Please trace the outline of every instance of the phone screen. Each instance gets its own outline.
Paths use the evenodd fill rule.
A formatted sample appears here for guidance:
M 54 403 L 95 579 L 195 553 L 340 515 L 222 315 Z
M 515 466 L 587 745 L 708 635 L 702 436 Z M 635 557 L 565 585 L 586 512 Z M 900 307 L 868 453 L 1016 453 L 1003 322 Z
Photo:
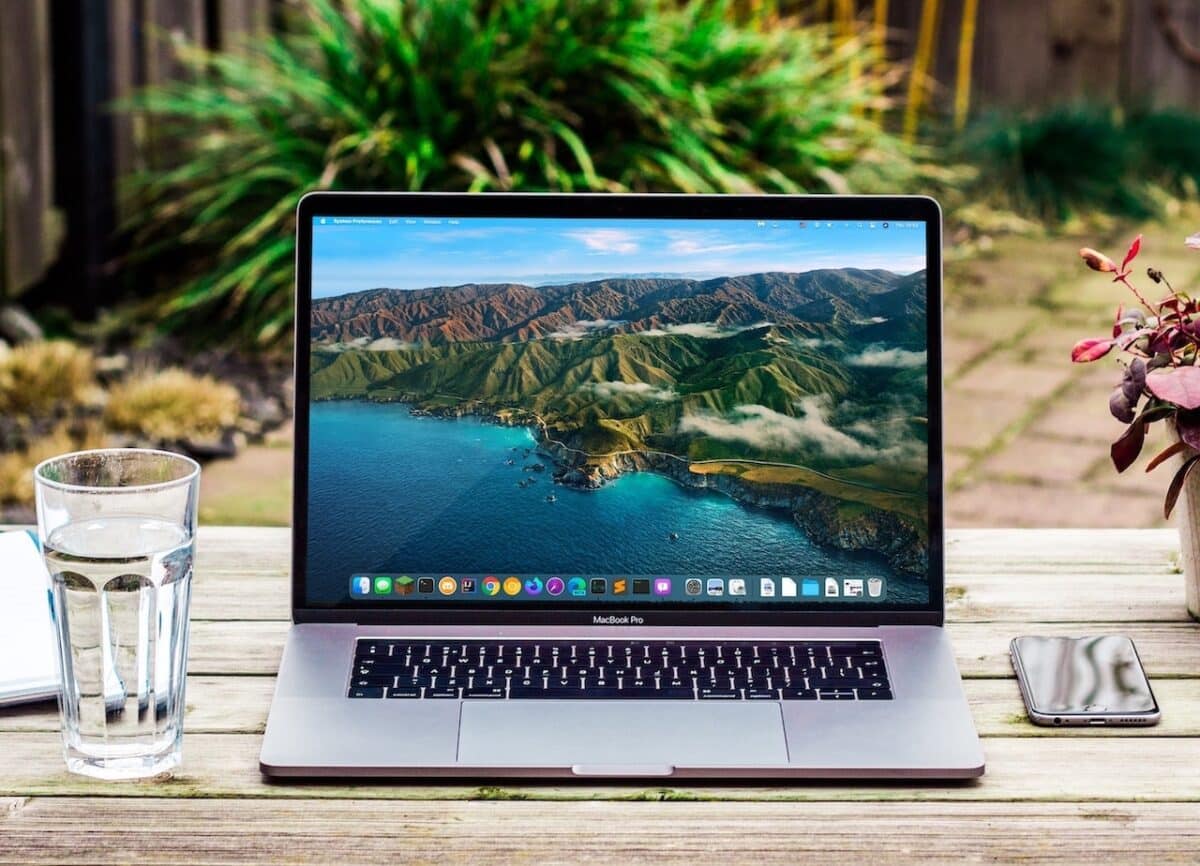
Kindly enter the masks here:
M 1157 709 L 1155 700 L 1133 644 L 1127 637 L 1113 635 L 1078 638 L 1048 637 L 1021 637 L 1013 643 L 1034 711 L 1053 714 L 1148 713 Z

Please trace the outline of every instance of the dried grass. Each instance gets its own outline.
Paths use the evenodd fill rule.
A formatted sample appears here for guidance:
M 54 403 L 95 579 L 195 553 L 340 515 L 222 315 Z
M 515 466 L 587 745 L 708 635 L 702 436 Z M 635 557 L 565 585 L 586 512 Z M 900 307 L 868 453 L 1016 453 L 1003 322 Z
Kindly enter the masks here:
M 162 442 L 201 441 L 219 436 L 223 430 L 234 425 L 239 416 L 240 398 L 236 389 L 209 376 L 198 376 L 180 368 L 170 368 L 165 370 L 136 373 L 126 380 L 111 387 L 105 413 L 105 421 L 112 430 L 141 436 Z
M 50 340 L 24 344 L 0 353 L 0 412 L 21 415 L 34 415 L 46 413 L 59 404 L 77 404 L 89 400 L 96 388 L 94 357 L 90 351 L 65 340 Z
M 73 451 L 104 447 L 105 443 L 104 431 L 95 421 L 73 426 L 68 422 L 61 423 L 49 434 L 32 443 L 28 448 L 14 452 L 0 453 L 0 504 L 31 504 L 33 500 L 33 469 L 39 463 L 48 458 Z

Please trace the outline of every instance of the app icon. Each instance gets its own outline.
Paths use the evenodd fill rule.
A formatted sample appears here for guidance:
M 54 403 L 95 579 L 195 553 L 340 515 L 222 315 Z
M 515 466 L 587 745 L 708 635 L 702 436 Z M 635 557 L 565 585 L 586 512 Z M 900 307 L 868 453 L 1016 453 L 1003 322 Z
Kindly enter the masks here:
M 709 578 L 707 582 L 707 594 L 710 596 L 720 596 L 724 595 L 724 581 L 720 578 Z
M 820 584 L 818 580 L 811 578 L 805 578 L 802 582 L 801 590 L 804 597 L 816 597 L 820 595 Z
M 415 587 L 415 582 L 410 576 L 401 576 L 394 579 L 393 584 L 393 590 L 395 594 L 407 596 L 413 594 Z
M 829 577 L 825 579 L 825 597 L 839 597 L 839 587 L 836 578 Z
M 561 577 L 555 576 L 548 579 L 546 583 L 546 590 L 550 596 L 559 596 L 565 591 L 565 584 Z
M 590 592 L 593 594 L 604 594 L 607 590 L 607 580 L 603 578 L 592 578 L 590 582 Z
M 662 577 L 654 578 L 653 585 L 654 594 L 658 596 L 665 596 L 670 594 L 672 589 L 672 581 L 668 578 Z
M 864 581 L 861 579 L 848 579 L 843 580 L 843 593 L 845 597 L 862 597 L 864 589 Z
M 883 578 L 873 577 L 868 579 L 867 584 L 868 595 L 873 598 L 879 598 L 883 592 Z
M 797 597 L 797 583 L 795 579 L 790 577 L 781 577 L 781 595 L 784 597 Z
M 418 592 L 424 594 L 429 594 L 434 592 L 434 579 L 431 577 L 423 577 L 418 579 Z
M 587 582 L 581 577 L 571 577 L 567 585 L 568 591 L 572 597 L 584 597 L 587 593 Z
M 476 580 L 473 578 L 462 578 L 460 582 L 460 592 L 465 593 L 474 593 L 476 589 Z
M 633 594 L 644 595 L 650 594 L 650 580 L 642 578 L 632 580 Z
M 522 584 L 521 580 L 514 576 L 508 576 L 503 583 L 503 588 L 506 595 L 511 596 L 515 596 L 519 594 L 521 590 Z
M 438 590 L 442 595 L 447 596 L 453 595 L 457 589 L 457 583 L 456 579 L 450 576 L 443 576 L 438 582 Z
M 392 578 L 383 576 L 376 576 L 373 585 L 375 594 L 383 595 L 391 593 L 392 587 Z
M 698 578 L 688 578 L 685 583 L 685 591 L 688 596 L 697 596 L 703 594 L 703 582 Z
M 485 595 L 490 596 L 495 596 L 500 592 L 501 586 L 499 579 L 494 576 L 489 575 L 482 580 L 482 590 Z
M 351 592 L 352 596 L 365 596 L 370 595 L 372 587 L 372 582 L 369 576 L 362 575 L 352 577 L 351 586 Z
M 775 597 L 776 593 L 776 585 L 773 578 L 764 577 L 760 579 L 760 595 L 765 598 L 768 597 Z
M 612 590 L 614 594 L 626 594 L 628 591 L 628 581 L 624 578 L 615 578 L 613 581 L 613 585 Z
M 746 596 L 746 581 L 742 578 L 730 578 L 728 582 L 728 594 L 731 596 Z
M 540 595 L 544 587 L 543 581 L 538 577 L 532 577 L 526 579 L 524 583 L 524 587 L 527 594 L 534 596 Z

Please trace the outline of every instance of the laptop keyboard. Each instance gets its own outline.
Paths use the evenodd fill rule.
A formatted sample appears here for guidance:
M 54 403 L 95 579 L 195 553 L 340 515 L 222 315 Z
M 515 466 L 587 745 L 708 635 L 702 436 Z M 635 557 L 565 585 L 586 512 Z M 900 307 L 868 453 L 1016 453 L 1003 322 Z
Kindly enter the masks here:
M 732 643 L 722 642 L 569 641 L 535 642 L 438 640 L 430 642 L 367 638 L 358 639 L 348 697 L 369 699 L 591 699 L 756 700 L 888 700 L 893 697 L 879 641 L 828 641 Z

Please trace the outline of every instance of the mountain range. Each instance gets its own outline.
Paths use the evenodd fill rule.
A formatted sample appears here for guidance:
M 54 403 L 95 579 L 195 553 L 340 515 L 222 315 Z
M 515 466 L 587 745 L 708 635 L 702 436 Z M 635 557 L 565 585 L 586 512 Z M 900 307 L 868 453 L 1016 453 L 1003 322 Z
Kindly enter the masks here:
M 925 270 L 902 276 L 887 270 L 817 269 L 801 273 L 771 272 L 699 280 L 671 277 L 613 278 L 538 287 L 515 283 L 469 284 L 413 290 L 378 288 L 313 301 L 310 333 L 314 342 L 330 343 L 385 339 L 434 344 L 471 341 L 526 341 L 558 336 L 579 336 L 583 331 L 606 330 L 634 333 L 680 325 L 704 323 L 732 329 L 770 322 L 800 333 L 824 334 L 869 327 L 867 338 L 901 346 L 924 347 Z

